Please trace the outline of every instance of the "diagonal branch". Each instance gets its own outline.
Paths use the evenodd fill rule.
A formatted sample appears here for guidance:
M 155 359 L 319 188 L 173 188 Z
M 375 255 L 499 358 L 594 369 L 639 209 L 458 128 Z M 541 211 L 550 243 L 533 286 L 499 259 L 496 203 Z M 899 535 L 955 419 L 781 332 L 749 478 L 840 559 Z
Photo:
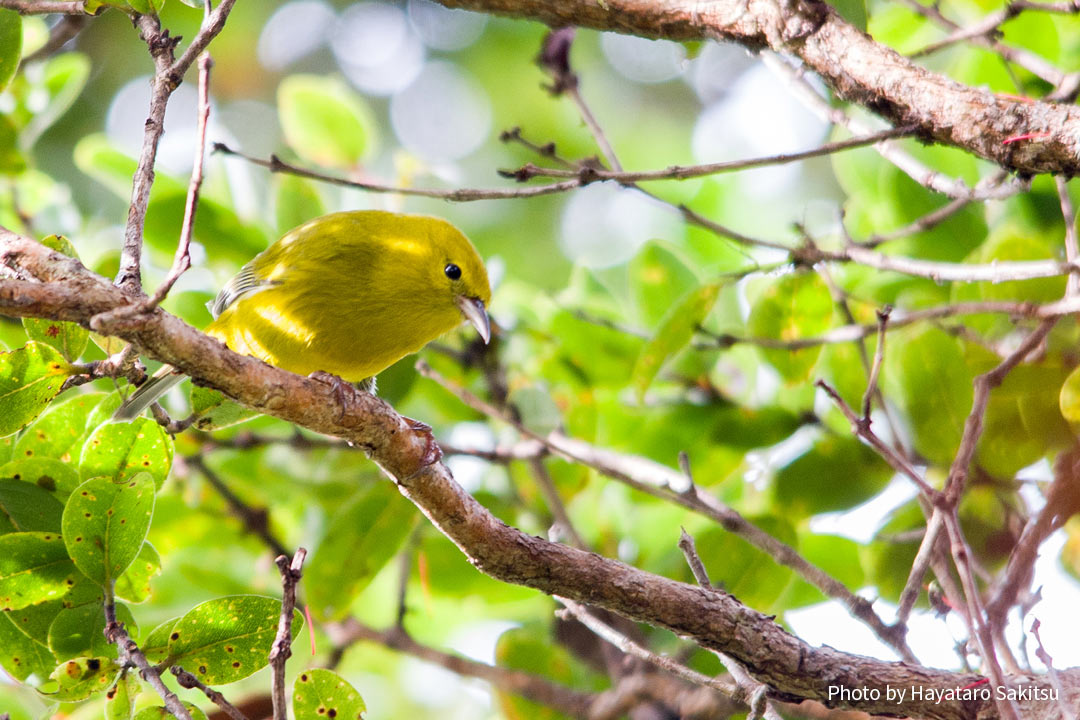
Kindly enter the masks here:
M 136 344 L 153 357 L 169 364 L 252 408 L 365 447 L 371 457 L 442 532 L 454 542 L 477 568 L 491 577 L 615 612 L 624 617 L 670 630 L 707 648 L 732 656 L 757 681 L 771 686 L 775 698 L 791 701 L 808 699 L 873 713 L 897 713 L 897 705 L 886 698 L 885 686 L 934 688 L 935 694 L 905 703 L 902 713 L 931 720 L 994 720 L 999 717 L 991 700 L 938 701 L 944 691 L 977 682 L 977 676 L 858 656 L 827 647 L 812 647 L 784 630 L 773 618 L 746 607 L 729 594 L 666 579 L 610 559 L 531 536 L 500 521 L 457 484 L 439 457 L 429 432 L 409 424 L 381 399 L 353 389 L 301 377 L 229 351 L 223 345 L 160 309 L 102 330 Z M 0 312 L 68 320 L 91 326 L 97 316 L 136 301 L 71 258 L 8 232 L 0 232 L 0 266 L 37 280 L 0 280 Z M 1019 703 L 1025 716 L 1057 720 L 1060 711 L 1048 697 L 1049 681 L 1035 677 L 1028 686 L 1043 690 Z M 878 698 L 836 698 L 835 687 L 878 687 Z M 1080 677 L 1080 669 L 1058 672 L 1070 684 Z

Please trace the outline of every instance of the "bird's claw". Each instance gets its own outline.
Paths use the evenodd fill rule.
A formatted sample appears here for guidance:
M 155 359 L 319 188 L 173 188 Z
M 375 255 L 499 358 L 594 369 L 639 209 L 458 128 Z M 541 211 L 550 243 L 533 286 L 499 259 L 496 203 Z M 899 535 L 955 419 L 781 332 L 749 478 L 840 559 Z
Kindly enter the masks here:
M 441 460 L 443 456 L 443 452 L 434 437 L 431 426 L 424 423 L 402 415 L 402 418 L 412 431 L 424 435 L 425 446 L 421 461 L 422 467 L 426 467 L 435 463 Z
M 350 393 L 355 391 L 355 388 L 338 376 L 324 371 L 315 371 L 308 376 L 312 379 L 330 386 L 338 403 L 340 410 L 338 421 L 343 421 L 347 413 L 348 408 L 350 404 Z

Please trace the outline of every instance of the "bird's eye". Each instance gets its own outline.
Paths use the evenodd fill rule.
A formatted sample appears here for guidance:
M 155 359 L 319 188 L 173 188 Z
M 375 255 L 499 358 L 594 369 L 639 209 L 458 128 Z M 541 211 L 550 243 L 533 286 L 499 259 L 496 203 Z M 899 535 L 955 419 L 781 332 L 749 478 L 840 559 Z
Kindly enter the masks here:
M 445 275 L 452 280 L 456 280 L 460 279 L 462 273 L 460 267 L 452 263 L 450 263 L 445 266 L 444 271 Z

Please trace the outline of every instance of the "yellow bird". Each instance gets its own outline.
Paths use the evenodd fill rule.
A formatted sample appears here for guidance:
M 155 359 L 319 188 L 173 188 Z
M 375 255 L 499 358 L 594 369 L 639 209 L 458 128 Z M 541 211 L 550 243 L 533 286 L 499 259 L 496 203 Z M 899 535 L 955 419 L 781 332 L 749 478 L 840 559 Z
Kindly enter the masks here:
M 470 241 L 450 223 L 438 218 L 377 211 L 346 211 L 319 217 L 292 230 L 244 266 L 223 288 L 210 308 L 215 319 L 205 330 L 233 350 L 295 373 L 307 375 L 317 371 L 329 372 L 351 382 L 363 382 L 467 320 L 488 343 L 491 329 L 485 308 L 492 295 L 485 266 Z M 113 420 L 132 420 L 185 377 L 168 365 L 136 390 L 115 413 Z

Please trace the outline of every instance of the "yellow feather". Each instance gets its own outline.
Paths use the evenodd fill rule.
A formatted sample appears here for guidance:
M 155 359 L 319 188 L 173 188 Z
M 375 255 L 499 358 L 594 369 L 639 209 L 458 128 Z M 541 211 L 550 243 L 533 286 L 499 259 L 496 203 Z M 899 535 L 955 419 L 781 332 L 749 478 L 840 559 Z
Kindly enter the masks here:
M 376 211 L 349 211 L 319 217 L 294 229 L 257 256 L 225 287 L 214 306 L 217 317 L 205 331 L 234 349 L 295 373 L 330 372 L 354 383 L 372 376 L 468 319 L 486 336 L 487 328 L 483 308 L 489 303 L 491 292 L 484 264 L 468 239 L 452 225 L 438 218 Z M 132 417 L 153 402 L 137 393 L 116 414 L 120 419 Z

